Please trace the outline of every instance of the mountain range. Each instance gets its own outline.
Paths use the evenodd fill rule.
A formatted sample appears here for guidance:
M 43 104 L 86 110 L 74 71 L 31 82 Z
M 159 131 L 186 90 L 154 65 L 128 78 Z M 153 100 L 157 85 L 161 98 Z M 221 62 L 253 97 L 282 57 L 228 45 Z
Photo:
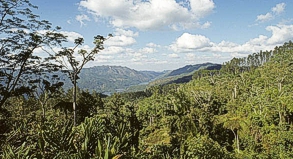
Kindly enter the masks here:
M 135 91 L 142 90 L 149 86 L 158 85 L 162 85 L 172 83 L 182 83 L 190 81 L 194 72 L 201 69 L 220 69 L 222 65 L 218 64 L 208 63 L 202 63 L 204 64 L 188 65 L 181 68 L 173 70 L 159 72 L 151 71 L 138 71 L 127 67 L 117 66 L 97 66 L 89 68 L 84 68 L 79 75 L 80 78 L 77 82 L 78 87 L 84 90 L 95 91 L 102 93 L 109 94 L 116 92 L 131 91 Z M 64 88 L 68 89 L 72 87 L 71 81 L 67 77 L 65 80 Z

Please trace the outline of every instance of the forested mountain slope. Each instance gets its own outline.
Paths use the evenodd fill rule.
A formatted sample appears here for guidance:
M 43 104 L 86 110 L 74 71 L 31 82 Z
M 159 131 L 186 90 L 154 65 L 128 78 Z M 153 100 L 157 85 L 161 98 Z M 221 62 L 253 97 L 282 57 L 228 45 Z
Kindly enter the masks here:
M 139 108 L 138 113 L 141 118 L 143 123 L 148 126 L 143 129 L 144 134 L 143 139 L 150 149 L 160 144 L 162 148 L 160 152 L 163 152 L 163 147 L 167 147 L 169 155 L 178 156 L 183 154 L 188 158 L 293 158 L 293 139 L 289 136 L 293 136 L 293 94 L 292 90 L 293 86 L 293 54 L 293 45 L 291 41 L 281 46 L 276 48 L 272 51 L 266 51 L 253 54 L 245 58 L 236 58 L 226 63 L 220 71 L 199 71 L 194 74 L 194 80 L 186 84 L 165 86 L 171 90 L 163 89 L 151 97 L 139 102 Z M 158 153 L 158 148 L 153 150 Z M 174 154 L 174 150 L 179 150 L 175 153 Z
M 151 81 L 148 86 L 161 85 L 163 85 L 175 83 L 179 84 L 180 83 L 186 83 L 190 81 L 191 80 L 194 73 L 199 70 L 219 70 L 221 69 L 221 65 L 220 64 L 206 63 L 202 63 L 204 64 L 188 65 L 184 66 L 184 67 L 173 70 L 166 73 L 160 77 L 155 80 Z
M 181 68 L 174 70 L 169 73 L 166 74 L 165 77 L 168 77 L 182 75 L 186 75 L 192 73 L 193 73 L 198 70 L 203 69 L 208 69 L 213 67 L 214 69 L 218 69 L 218 71 L 221 67 L 221 65 L 219 64 L 207 63 L 203 63 L 203 64 L 187 65 Z
M 103 42 L 113 36 L 106 37 L 99 35 L 95 36 L 93 41 L 94 47 L 90 52 L 81 48 L 85 48 L 84 38 L 75 38 L 73 46 L 63 47 L 67 44 L 66 36 L 60 33 L 60 27 L 53 27 L 49 21 L 41 19 L 31 11 L 38 7 L 25 0 L 1 0 L 0 15 L 0 36 L 5 37 L 0 39 L 0 158 L 7 159 L 35 158 L 40 159 L 72 159 L 202 159 L 247 159 L 286 159 L 293 158 L 293 47 L 292 40 L 270 51 L 260 51 L 243 58 L 235 58 L 223 64 L 220 69 L 200 69 L 193 72 L 193 66 L 187 66 L 172 73 L 170 77 L 186 78 L 185 73 L 192 77 L 189 82 L 177 84 L 172 82 L 151 86 L 142 91 L 134 92 L 121 92 L 106 96 L 97 92 L 80 89 L 76 87 L 76 80 L 89 89 L 115 89 L 147 81 L 161 75 L 155 72 L 140 72 L 126 68 L 107 66 L 100 69 L 90 68 L 80 72 L 86 63 L 93 60 L 95 55 L 104 49 Z M 67 72 L 72 80 L 73 88 L 66 90 L 62 89 L 63 83 L 60 72 Z M 46 57 L 41 56 L 40 49 L 50 54 Z M 68 61 L 72 69 L 66 66 L 64 59 Z M 55 48 L 61 47 L 61 51 L 55 52 Z M 107 85 L 99 82 L 109 82 Z M 75 50 L 78 56 L 74 55 Z
M 144 91 L 127 93 L 117 93 L 105 98 L 96 93 L 91 93 L 78 90 L 78 104 L 77 110 L 78 123 L 74 127 L 72 123 L 72 114 L 69 110 L 53 107 L 60 101 L 69 101 L 72 94 L 71 90 L 59 94 L 55 98 L 51 98 L 46 104 L 46 117 L 44 121 L 39 99 L 19 97 L 10 98 L 1 112 L 0 124 L 4 129 L 0 129 L 0 155 L 4 158 L 12 158 L 16 156 L 36 158 L 77 158 L 128 158 L 141 159 L 156 158 L 160 159 L 187 158 L 216 158 L 220 159 L 245 158 L 293 158 L 293 73 L 293 43 L 290 41 L 282 46 L 277 47 L 271 51 L 261 51 L 244 58 L 235 58 L 225 63 L 220 70 L 199 70 L 194 73 L 192 81 L 182 84 L 171 84 L 151 87 Z

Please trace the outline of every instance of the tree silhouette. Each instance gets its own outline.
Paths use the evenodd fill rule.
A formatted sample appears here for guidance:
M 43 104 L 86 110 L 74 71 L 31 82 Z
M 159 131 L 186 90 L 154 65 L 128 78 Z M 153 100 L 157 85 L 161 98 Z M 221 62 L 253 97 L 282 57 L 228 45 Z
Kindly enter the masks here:
M 60 46 L 65 39 L 65 38 L 62 34 L 55 32 L 61 28 L 59 27 L 51 30 L 51 24 L 45 20 L 40 20 L 38 15 L 33 14 L 32 9 L 36 9 L 37 7 L 33 5 L 27 0 L 0 0 L 0 38 L 0 62 L 0 108 L 3 106 L 7 99 L 13 96 L 16 96 L 31 92 L 33 90 L 28 86 L 34 84 L 30 81 L 34 81 L 36 77 L 35 74 L 41 74 L 41 72 L 46 72 L 51 69 L 59 69 L 60 67 L 49 62 L 55 58 L 52 56 L 47 56 L 47 58 L 37 56 L 34 52 L 38 49 L 50 52 L 47 48 L 51 48 L 54 46 Z
M 57 60 L 60 64 L 66 68 L 70 78 L 73 85 L 73 107 L 74 117 L 73 122 L 74 120 L 74 125 L 76 125 L 76 106 L 77 96 L 76 92 L 77 86 L 77 80 L 79 79 L 78 75 L 82 69 L 89 61 L 93 61 L 95 57 L 95 55 L 99 53 L 100 51 L 104 49 L 103 44 L 106 39 L 108 39 L 104 37 L 99 35 L 94 37 L 94 48 L 90 51 L 88 53 L 88 51 L 84 49 L 79 49 L 78 51 L 78 46 L 80 46 L 84 43 L 84 39 L 83 38 L 79 38 L 75 39 L 75 46 L 72 48 L 65 48 L 61 51 L 60 51 L 55 55 L 58 57 Z M 79 61 L 76 59 L 78 55 L 82 57 L 83 58 Z M 109 38 L 113 35 L 109 34 Z

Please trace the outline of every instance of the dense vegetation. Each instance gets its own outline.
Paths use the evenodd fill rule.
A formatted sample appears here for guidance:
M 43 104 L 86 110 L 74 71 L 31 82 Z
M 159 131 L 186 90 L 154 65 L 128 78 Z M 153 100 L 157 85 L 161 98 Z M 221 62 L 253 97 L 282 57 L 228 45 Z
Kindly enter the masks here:
M 32 18 L 31 25 L 24 25 L 25 21 L 18 20 L 14 23 L 2 13 L 1 29 L 1 36 L 7 35 L 6 39 L 1 39 L 0 84 L 0 157 L 7 159 L 36 158 L 136 158 L 245 158 L 293 158 L 293 81 L 293 55 L 293 43 L 290 41 L 270 51 L 262 51 L 252 54 L 245 58 L 235 58 L 225 63 L 220 70 L 200 70 L 194 73 L 191 81 L 184 84 L 173 84 L 152 87 L 144 91 L 129 93 L 121 93 L 106 97 L 101 94 L 78 89 L 70 89 L 66 92 L 62 90 L 58 75 L 44 76 L 48 72 L 61 69 L 56 65 L 50 65 L 49 60 L 55 60 L 51 58 L 44 61 L 39 57 L 33 56 L 33 49 L 47 45 L 59 45 L 65 38 L 54 31 L 44 34 L 17 32 L 6 30 L 11 24 L 20 29 L 24 29 L 36 23 L 48 29 L 50 25 L 45 22 L 33 21 L 34 17 L 31 11 L 16 13 L 21 10 L 10 10 L 16 1 L 34 8 L 27 0 L 10 1 L 0 1 L 6 13 L 13 18 L 19 14 Z M 77 110 L 75 115 L 71 106 L 73 91 L 76 92 Z M 26 38 L 20 43 L 14 43 L 13 38 Z M 46 70 L 39 70 L 36 64 L 40 64 Z M 27 81 L 29 76 L 39 78 Z M 12 59 L 11 63 L 6 62 Z

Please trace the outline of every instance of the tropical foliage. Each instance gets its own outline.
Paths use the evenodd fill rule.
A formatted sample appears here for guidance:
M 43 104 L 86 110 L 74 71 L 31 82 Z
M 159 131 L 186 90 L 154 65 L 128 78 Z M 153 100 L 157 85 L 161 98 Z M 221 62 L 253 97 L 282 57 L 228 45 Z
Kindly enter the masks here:
M 9 41 L 2 40 L 1 46 L 0 77 L 0 158 L 11 159 L 34 158 L 95 158 L 99 159 L 118 158 L 140 158 L 144 159 L 153 158 L 176 158 L 180 159 L 191 158 L 293 158 L 293 80 L 293 55 L 293 41 L 286 42 L 283 46 L 277 46 L 273 51 L 261 51 L 244 58 L 235 58 L 225 63 L 220 70 L 200 70 L 194 73 L 190 82 L 183 84 L 172 84 L 151 87 L 143 91 L 127 93 L 117 93 L 106 97 L 98 93 L 79 89 L 63 91 L 57 75 L 50 77 L 44 76 L 52 68 L 62 69 L 55 65 L 51 68 L 47 59 L 44 64 L 40 58 L 35 58 L 30 47 L 18 47 L 16 43 L 11 43 L 11 36 L 25 36 L 28 43 L 38 47 L 51 44 L 61 44 L 64 39 L 62 35 L 51 32 L 44 35 L 27 34 L 24 32 L 1 32 L 1 36 L 7 35 Z M 71 103 L 73 90 L 76 94 L 76 111 L 75 116 L 71 108 L 62 108 L 62 103 Z M 31 11 L 17 13 L 5 10 L 12 18 L 18 14 L 31 17 Z M 48 70 L 29 71 L 34 64 L 39 64 Z M 16 1 L 0 1 L 2 6 L 9 8 Z M 21 67 L 15 63 L 10 66 L 7 62 L 13 53 L 13 58 L 12 62 L 21 61 Z M 35 8 L 27 0 L 18 0 L 25 6 Z M 28 75 L 39 78 L 25 82 Z M 23 21 L 19 20 L 15 25 L 21 29 Z M 7 25 L 12 21 L 5 20 L 0 22 Z M 54 43 L 47 43 L 49 36 Z M 35 60 L 41 60 L 40 62 L 26 63 Z M 76 123 L 72 120 L 76 115 Z M 54 60 L 53 55 L 49 60 Z M 40 41 L 39 37 L 45 41 Z

